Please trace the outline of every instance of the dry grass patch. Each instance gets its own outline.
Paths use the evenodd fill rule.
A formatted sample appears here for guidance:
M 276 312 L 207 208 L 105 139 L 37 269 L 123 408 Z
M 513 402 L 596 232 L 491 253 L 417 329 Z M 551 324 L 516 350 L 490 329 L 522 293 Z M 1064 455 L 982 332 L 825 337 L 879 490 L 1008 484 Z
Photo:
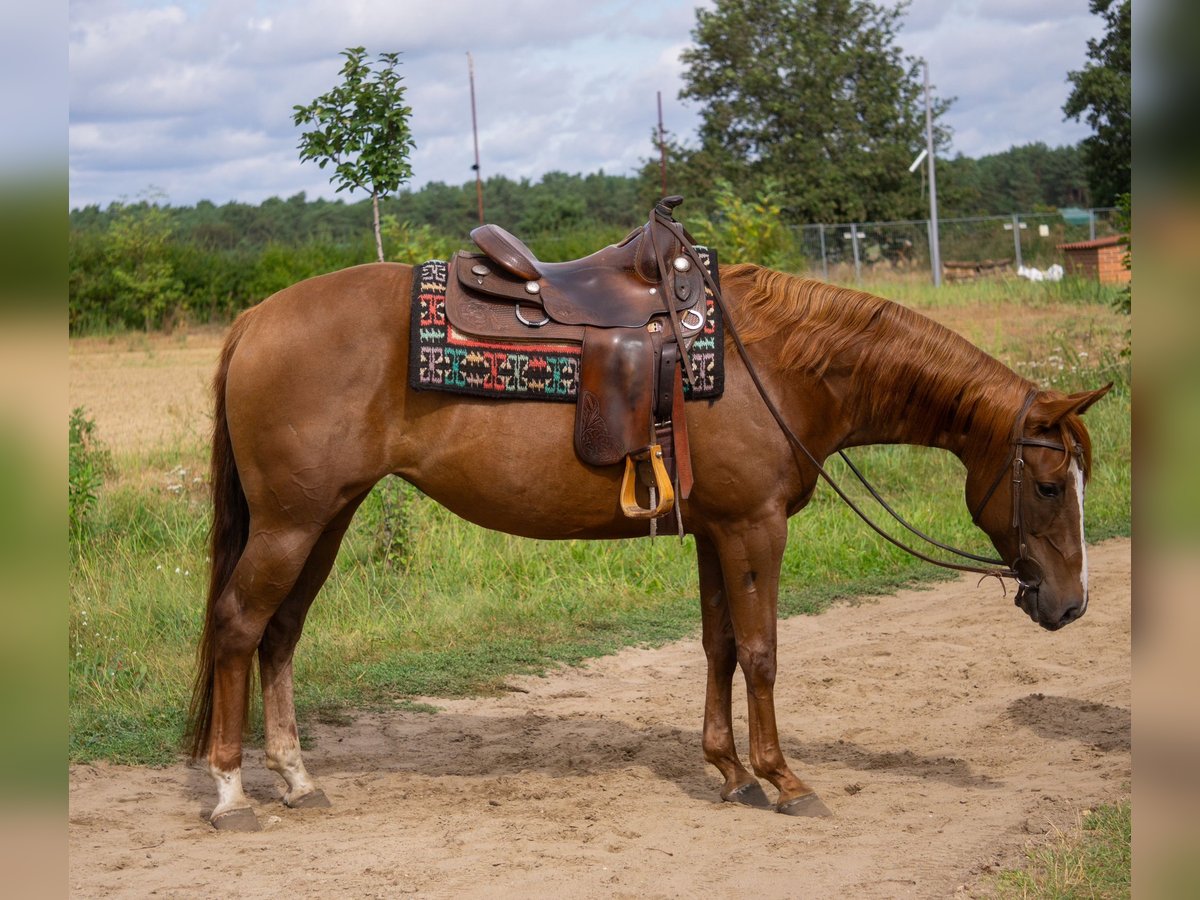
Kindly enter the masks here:
M 209 328 L 171 335 L 137 334 L 72 339 L 69 351 L 69 409 L 83 406 L 97 427 L 97 435 L 115 455 L 146 454 L 165 448 L 206 444 L 211 428 L 210 384 L 225 329 Z

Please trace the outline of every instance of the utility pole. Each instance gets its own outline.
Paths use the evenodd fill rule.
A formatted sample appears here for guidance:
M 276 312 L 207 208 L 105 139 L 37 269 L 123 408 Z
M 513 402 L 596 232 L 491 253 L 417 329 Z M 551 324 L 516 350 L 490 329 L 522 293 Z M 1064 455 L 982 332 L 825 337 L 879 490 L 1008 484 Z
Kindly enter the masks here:
M 480 225 L 484 224 L 484 215 L 483 194 L 480 167 L 480 162 L 477 123 L 473 60 L 471 53 L 468 50 L 467 55 L 468 59 L 471 105 L 472 122 L 474 146 L 474 163 L 473 167 L 476 177 L 478 219 Z
M 661 91 L 657 91 L 658 118 L 658 138 L 660 153 L 661 197 L 667 197 L 666 152 L 663 119 Z
M 938 224 L 935 160 L 932 125 L 932 111 L 928 62 L 923 60 L 926 122 L 926 149 L 928 161 L 928 175 L 930 206 L 930 255 L 934 286 L 940 288 L 942 280 L 942 269 L 940 255 L 940 244 Z

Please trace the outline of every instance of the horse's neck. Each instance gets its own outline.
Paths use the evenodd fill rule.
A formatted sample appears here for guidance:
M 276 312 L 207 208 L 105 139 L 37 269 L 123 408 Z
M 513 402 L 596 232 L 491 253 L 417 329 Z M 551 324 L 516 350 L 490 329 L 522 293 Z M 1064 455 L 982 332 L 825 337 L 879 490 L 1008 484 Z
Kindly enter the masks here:
M 1027 381 L 961 337 L 922 317 L 916 317 L 908 326 L 884 339 L 862 346 L 848 363 L 834 367 L 845 381 L 835 393 L 845 397 L 844 411 L 849 423 L 843 446 L 874 444 L 912 444 L 948 450 L 963 460 L 994 440 L 1003 423 L 1008 423 L 1029 387 Z

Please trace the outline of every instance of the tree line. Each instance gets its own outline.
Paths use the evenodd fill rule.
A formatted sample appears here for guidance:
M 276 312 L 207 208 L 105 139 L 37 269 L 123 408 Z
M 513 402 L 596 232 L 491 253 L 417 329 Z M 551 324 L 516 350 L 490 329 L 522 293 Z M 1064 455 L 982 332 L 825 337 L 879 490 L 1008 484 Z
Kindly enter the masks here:
M 72 333 L 118 328 L 163 328 L 183 318 L 193 321 L 225 321 L 244 308 L 305 277 L 375 260 L 371 201 L 310 199 L 302 192 L 285 199 L 272 197 L 257 205 L 239 202 L 171 206 L 160 197 L 73 209 L 69 215 L 69 313 Z M 642 221 L 662 188 L 656 160 L 634 175 L 548 173 L 537 181 L 494 176 L 484 180 L 485 216 L 526 239 L 548 260 L 578 257 L 615 240 Z M 939 199 L 942 216 L 1002 214 L 1090 204 L 1081 148 L 1032 144 L 977 159 L 962 157 L 939 161 Z M 408 262 L 447 255 L 469 244 L 468 232 L 478 224 L 474 182 L 456 186 L 435 182 L 414 190 L 403 190 L 379 202 L 387 259 Z M 685 160 L 669 160 L 668 189 L 688 196 L 680 212 L 683 222 L 720 218 L 718 180 L 692 184 Z M 895 209 L 895 218 L 923 218 L 928 214 L 918 191 L 911 205 Z M 805 225 L 786 209 L 780 209 L 783 225 Z

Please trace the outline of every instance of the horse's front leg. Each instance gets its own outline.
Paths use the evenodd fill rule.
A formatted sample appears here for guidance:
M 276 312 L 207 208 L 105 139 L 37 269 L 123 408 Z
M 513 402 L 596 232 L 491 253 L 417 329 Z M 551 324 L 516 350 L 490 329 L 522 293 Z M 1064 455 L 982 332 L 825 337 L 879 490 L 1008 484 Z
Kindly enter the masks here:
M 295 585 L 268 624 L 258 649 L 262 685 L 266 765 L 284 779 L 287 787 L 282 800 L 290 808 L 329 807 L 329 801 L 307 772 L 301 754 L 294 704 L 293 657 L 310 606 L 329 574 L 350 521 L 366 493 L 349 503 L 325 530 L 314 546 Z
M 778 577 L 787 535 L 786 518 L 781 515 L 722 529 L 713 535 L 720 559 L 738 661 L 746 681 L 750 732 L 750 760 L 755 773 L 767 779 L 780 791 L 776 811 L 792 815 L 822 816 L 831 814 L 814 790 L 791 771 L 780 748 L 773 697 L 776 672 Z
M 731 700 L 733 675 L 737 665 L 737 652 L 718 554 L 710 539 L 698 534 L 696 540 L 703 632 L 703 645 L 707 660 L 707 680 L 703 732 L 703 749 L 706 760 L 720 771 L 725 781 L 720 793 L 723 800 L 764 808 L 771 806 L 759 783 L 744 766 L 737 753 L 732 730 Z

